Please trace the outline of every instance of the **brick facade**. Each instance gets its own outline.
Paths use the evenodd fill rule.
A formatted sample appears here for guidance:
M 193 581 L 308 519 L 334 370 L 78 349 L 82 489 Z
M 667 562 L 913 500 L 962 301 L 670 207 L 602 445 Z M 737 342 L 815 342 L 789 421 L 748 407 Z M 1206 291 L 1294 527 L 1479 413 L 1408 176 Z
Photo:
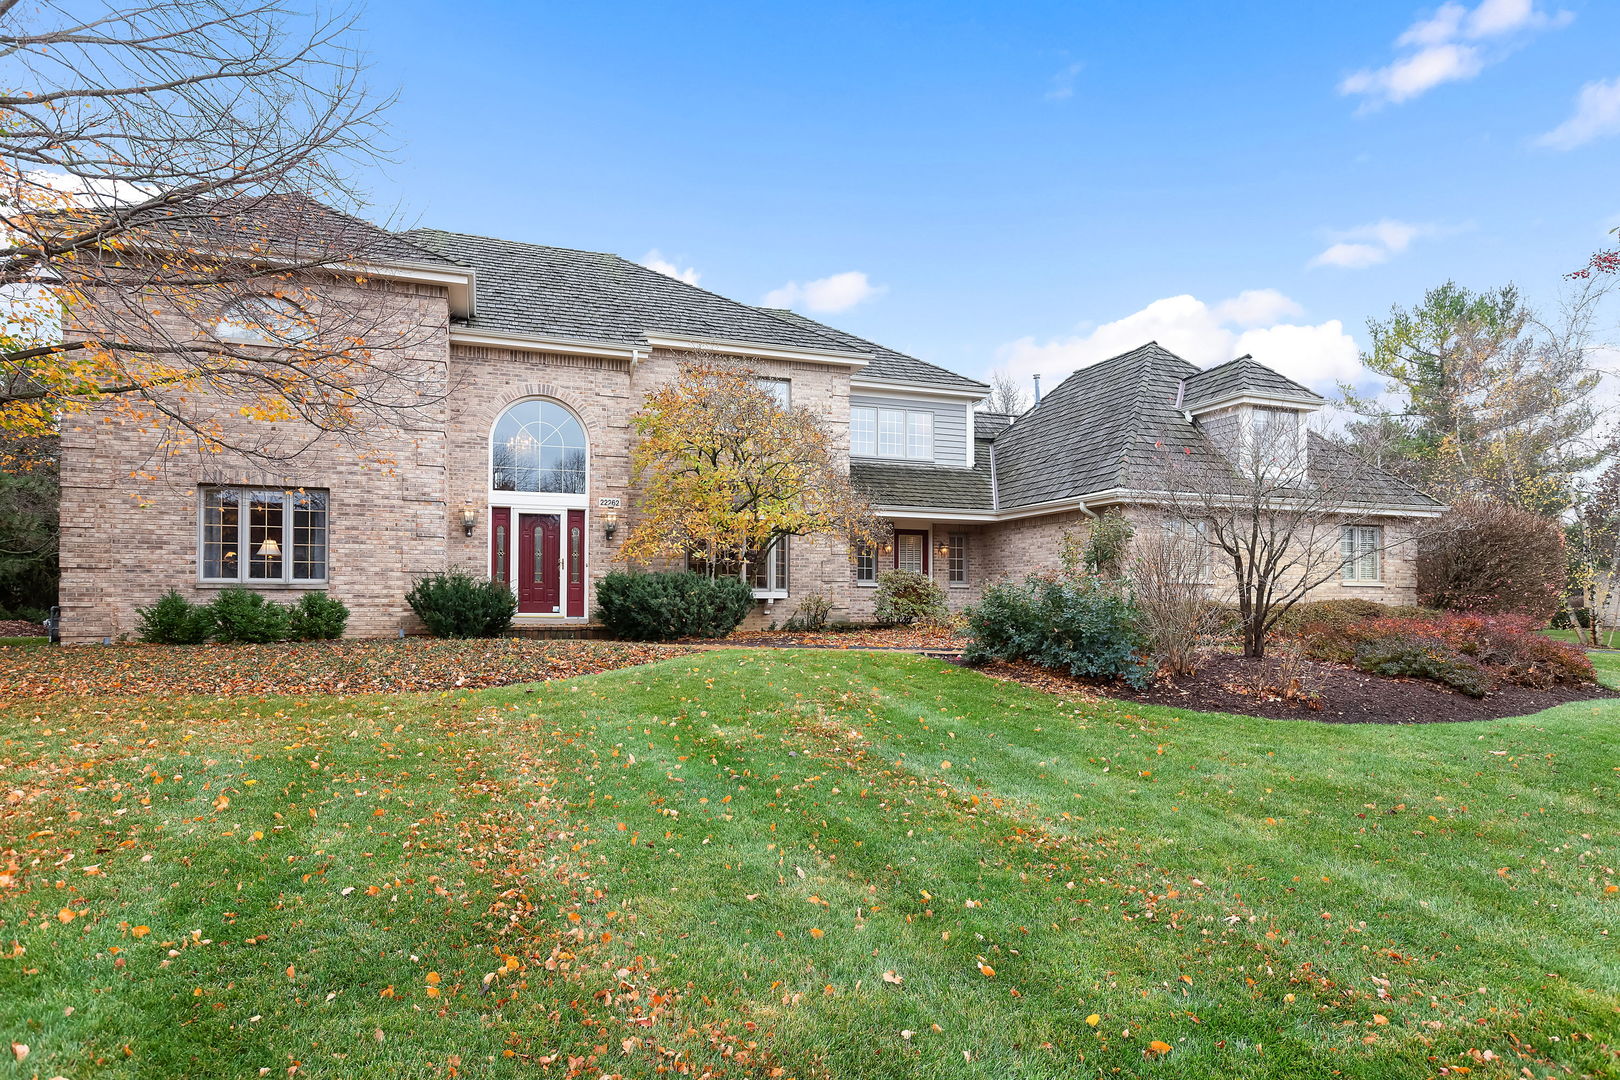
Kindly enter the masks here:
M 630 470 L 632 418 L 648 391 L 674 377 L 682 354 L 661 349 L 630 359 L 450 343 L 449 300 L 441 287 L 371 285 L 388 293 L 388 309 L 414 343 L 411 359 L 442 365 L 448 392 L 425 386 L 426 403 L 401 427 L 375 431 L 371 447 L 325 440 L 281 466 L 223 455 L 160 453 L 161 435 L 110 409 L 71 416 L 62 435 L 61 629 L 67 643 L 116 640 L 136 633 L 136 611 L 172 587 L 201 602 L 222 587 L 198 580 L 199 488 L 206 484 L 329 490 L 328 591 L 351 609 L 350 634 L 362 637 L 392 636 L 420 629 L 403 599 L 415 576 L 456 565 L 482 575 L 490 572 L 490 508 L 501 498 L 490 491 L 490 430 L 507 407 L 528 398 L 550 398 L 575 412 L 586 431 L 589 453 L 585 509 L 586 611 L 594 609 L 594 583 L 617 565 L 619 546 L 635 522 Z M 1058 566 L 1063 535 L 1083 532 L 1089 515 L 1076 511 L 993 522 L 896 520 L 897 527 L 928 531 L 930 572 L 955 610 L 976 601 L 987 584 Z M 746 626 L 781 625 L 811 592 L 831 598 L 834 619 L 864 620 L 872 617 L 876 590 L 857 581 L 847 544 L 822 538 L 796 538 L 791 547 L 788 596 L 756 604 Z M 763 376 L 790 379 L 792 404 L 812 408 L 833 428 L 836 443 L 847 456 L 850 380 L 847 366 L 742 357 Z M 1388 518 L 1383 580 L 1375 584 L 1327 583 L 1313 597 L 1362 596 L 1398 604 L 1415 599 L 1409 520 Z M 956 531 L 967 537 L 967 581 L 953 584 L 938 546 Z M 601 500 L 618 500 L 618 531 L 611 541 L 604 535 Z M 250 429 L 295 443 L 310 433 L 260 424 Z M 307 585 L 256 585 L 278 599 L 293 600 Z M 233 413 L 218 418 L 228 430 L 250 430 Z M 464 507 L 476 515 L 470 536 L 461 526 Z M 519 621 L 553 623 L 557 618 L 529 616 Z

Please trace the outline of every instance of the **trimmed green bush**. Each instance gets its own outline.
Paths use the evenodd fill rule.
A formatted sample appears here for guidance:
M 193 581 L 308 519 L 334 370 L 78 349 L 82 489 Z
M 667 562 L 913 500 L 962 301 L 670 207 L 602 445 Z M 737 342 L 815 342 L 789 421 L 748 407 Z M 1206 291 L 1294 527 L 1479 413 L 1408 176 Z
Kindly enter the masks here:
M 324 592 L 306 592 L 290 610 L 290 636 L 297 640 L 329 640 L 341 638 L 350 615 L 348 608 L 341 602 L 330 597 Z
M 1494 684 L 1488 672 L 1478 664 L 1459 656 L 1446 641 L 1419 637 L 1391 636 L 1365 643 L 1355 652 L 1354 663 L 1357 668 L 1377 675 L 1423 678 L 1441 683 L 1469 696 L 1484 697 Z
M 289 608 L 270 601 L 263 595 L 241 587 L 232 587 L 219 592 L 208 608 L 213 624 L 214 636 L 218 641 L 228 643 L 271 643 L 288 638 L 291 619 Z
M 878 575 L 874 615 L 877 622 L 885 626 L 908 625 L 918 622 L 942 621 L 950 616 L 943 591 L 930 577 L 910 570 L 893 569 Z
M 150 643 L 165 644 L 199 644 L 207 641 L 214 634 L 214 623 L 210 607 L 193 605 L 177 591 L 172 589 L 147 608 L 137 608 L 139 640 Z
M 406 597 L 408 604 L 433 636 L 444 638 L 474 638 L 496 636 L 509 628 L 518 602 L 509 587 L 492 579 L 476 577 L 459 568 L 418 577 Z
M 682 637 L 723 637 L 733 631 L 746 616 L 754 602 L 751 586 L 737 576 L 709 577 L 700 573 L 615 571 L 603 577 L 597 585 L 598 619 L 617 637 L 628 640 L 669 640 Z
M 1092 578 L 1030 576 L 1021 583 L 998 584 L 986 589 L 980 603 L 968 611 L 968 633 L 972 639 L 963 656 L 969 663 L 1024 660 L 1082 677 L 1106 679 L 1119 678 L 1138 688 L 1150 683 L 1155 665 L 1143 655 L 1146 644 L 1139 629 L 1136 609 L 1128 594 L 1111 584 Z

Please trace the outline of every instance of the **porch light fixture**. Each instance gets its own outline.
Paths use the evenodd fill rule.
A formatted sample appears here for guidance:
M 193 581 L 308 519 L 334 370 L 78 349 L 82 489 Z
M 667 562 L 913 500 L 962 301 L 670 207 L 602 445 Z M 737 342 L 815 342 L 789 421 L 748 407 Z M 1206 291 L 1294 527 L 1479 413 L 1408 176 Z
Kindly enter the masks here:
M 616 534 L 617 526 L 617 511 L 609 509 L 604 515 L 603 520 L 604 535 L 606 539 L 611 541 Z
M 272 537 L 267 537 L 257 552 L 258 557 L 271 558 L 279 558 L 281 554 L 280 546 L 277 540 Z
M 469 537 L 473 534 L 477 521 L 477 509 L 469 504 L 463 507 L 461 511 L 461 521 L 465 535 Z
M 885 540 L 880 546 L 879 551 L 884 555 L 889 555 L 893 553 L 894 549 L 892 541 Z
M 935 552 L 942 558 L 948 557 L 950 549 L 947 541 L 941 540 L 936 546 Z

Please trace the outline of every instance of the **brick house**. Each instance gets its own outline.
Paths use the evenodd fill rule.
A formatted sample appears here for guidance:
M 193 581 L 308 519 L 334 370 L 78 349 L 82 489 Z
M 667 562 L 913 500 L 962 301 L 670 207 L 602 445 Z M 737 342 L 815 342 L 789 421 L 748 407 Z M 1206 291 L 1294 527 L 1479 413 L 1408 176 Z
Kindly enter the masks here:
M 893 566 L 934 576 L 956 608 L 974 600 L 987 582 L 1056 564 L 1063 534 L 1115 506 L 1133 514 L 1149 502 L 1141 471 L 1157 443 L 1209 446 L 1220 425 L 1281 418 L 1299 426 L 1324 403 L 1317 395 L 1248 358 L 1203 371 L 1152 343 L 1074 373 L 1022 417 L 983 412 L 986 385 L 789 311 L 759 308 L 716 295 L 615 256 L 419 228 L 386 238 L 357 288 L 375 290 L 410 329 L 414 357 L 442 370 L 448 389 L 401 428 L 376 433 L 389 449 L 388 467 L 327 442 L 276 467 L 228 457 L 172 459 L 132 498 L 130 477 L 150 468 L 158 449 L 121 417 L 100 410 L 72 416 L 62 430 L 61 631 L 65 642 L 100 642 L 134 634 L 137 609 L 173 587 L 198 600 L 233 584 L 294 598 L 302 590 L 324 589 L 350 606 L 354 636 L 392 636 L 419 628 L 403 597 L 416 575 L 456 565 L 509 583 L 519 597 L 519 625 L 562 626 L 589 622 L 595 581 L 611 569 L 635 511 L 630 479 L 631 420 L 646 392 L 674 376 L 681 357 L 700 352 L 744 361 L 789 405 L 814 409 L 848 449 L 852 476 L 895 530 L 889 542 L 859 553 L 826 538 L 792 538 L 756 572 L 756 626 L 784 620 L 808 592 L 830 595 L 838 618 L 869 617 L 878 573 Z M 1311 435 L 1311 460 L 1354 471 L 1359 484 L 1342 577 L 1315 592 L 1405 602 L 1415 598 L 1409 537 L 1413 524 L 1444 509 L 1437 502 Z

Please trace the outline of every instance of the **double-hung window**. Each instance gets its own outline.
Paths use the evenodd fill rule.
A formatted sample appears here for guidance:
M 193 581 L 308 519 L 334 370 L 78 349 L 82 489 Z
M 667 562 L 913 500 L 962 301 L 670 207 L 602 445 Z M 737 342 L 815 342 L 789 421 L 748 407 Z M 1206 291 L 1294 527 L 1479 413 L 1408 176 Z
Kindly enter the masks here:
M 934 413 L 928 410 L 890 409 L 858 406 L 851 409 L 851 454 L 857 457 L 874 457 L 924 461 L 932 461 L 934 454 Z
M 953 532 L 948 535 L 947 550 L 948 580 L 951 585 L 966 585 L 968 581 L 967 554 L 967 537 L 965 533 Z
M 860 584 L 875 584 L 877 577 L 877 550 L 874 544 L 862 544 L 857 546 L 855 554 L 855 581 Z
M 206 487 L 201 490 L 199 553 L 200 578 L 209 582 L 278 583 L 323 583 L 327 576 L 328 540 L 328 491 L 311 489 L 265 489 L 249 487 Z
M 1344 526 L 1341 536 L 1342 579 L 1347 582 L 1376 582 L 1381 580 L 1381 550 L 1383 545 L 1382 526 Z

